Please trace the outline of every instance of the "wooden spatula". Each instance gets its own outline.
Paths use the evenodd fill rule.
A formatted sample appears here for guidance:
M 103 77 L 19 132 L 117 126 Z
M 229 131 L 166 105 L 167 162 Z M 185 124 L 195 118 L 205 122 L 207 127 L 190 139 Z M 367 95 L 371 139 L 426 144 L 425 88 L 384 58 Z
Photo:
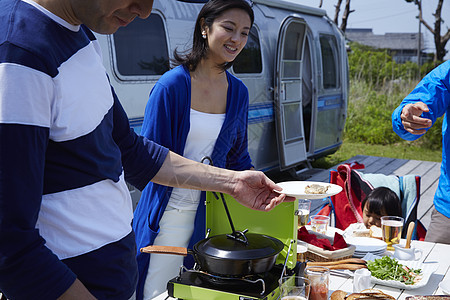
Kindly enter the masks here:
M 410 222 L 408 226 L 406 240 L 405 248 L 410 248 L 412 235 L 414 230 L 415 224 L 414 222 Z

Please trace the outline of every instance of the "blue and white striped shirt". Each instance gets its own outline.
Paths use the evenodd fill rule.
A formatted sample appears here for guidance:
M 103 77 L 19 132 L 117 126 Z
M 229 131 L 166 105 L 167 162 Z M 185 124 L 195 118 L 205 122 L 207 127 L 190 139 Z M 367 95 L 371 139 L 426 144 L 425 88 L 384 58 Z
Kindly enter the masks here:
M 55 299 L 69 287 L 77 276 L 97 298 L 125 299 L 133 293 L 137 279 L 134 237 L 131 227 L 132 215 L 132 204 L 125 180 L 142 189 L 157 172 L 165 159 L 168 150 L 137 135 L 130 129 L 126 115 L 109 83 L 103 64 L 99 46 L 93 34 L 86 27 L 71 25 L 30 0 L 1 0 L 0 5 L 0 289 L 12 299 Z

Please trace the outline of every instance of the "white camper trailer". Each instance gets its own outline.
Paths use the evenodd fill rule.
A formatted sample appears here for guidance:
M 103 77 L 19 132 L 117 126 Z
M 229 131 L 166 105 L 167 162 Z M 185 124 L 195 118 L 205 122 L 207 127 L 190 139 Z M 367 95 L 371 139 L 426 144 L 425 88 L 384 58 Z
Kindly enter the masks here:
M 310 160 L 335 152 L 341 145 L 347 110 L 348 88 L 348 67 L 344 36 L 323 10 L 298 4 L 301 0 L 253 0 L 255 21 L 246 46 L 230 71 L 245 83 L 249 91 L 249 126 L 248 130 L 249 150 L 255 168 L 265 172 L 291 171 L 295 174 L 309 165 Z M 199 11 L 207 0 L 155 0 L 151 17 L 145 20 L 137 19 L 111 36 L 97 36 L 101 43 L 105 66 L 113 86 L 130 119 L 131 126 L 139 133 L 143 120 L 144 111 L 150 90 L 163 73 L 169 70 L 169 61 L 175 49 L 182 51 L 191 47 L 194 24 Z

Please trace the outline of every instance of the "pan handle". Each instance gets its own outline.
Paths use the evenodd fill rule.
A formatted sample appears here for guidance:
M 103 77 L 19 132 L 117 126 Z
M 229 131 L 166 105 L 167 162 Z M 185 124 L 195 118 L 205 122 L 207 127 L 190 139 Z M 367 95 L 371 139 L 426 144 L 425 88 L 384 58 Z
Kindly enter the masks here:
M 248 241 L 245 235 L 245 232 L 237 231 L 236 231 L 227 205 L 223 194 L 224 193 L 220 193 L 221 199 L 225 210 L 233 233 L 226 236 L 230 238 L 243 243 L 246 245 L 248 244 Z M 214 166 L 212 159 L 208 156 L 206 156 L 201 159 L 201 163 L 205 163 L 203 162 L 207 160 L 209 161 L 211 166 Z M 218 197 L 216 192 L 212 192 L 214 196 L 218 201 L 220 197 Z
M 190 251 L 186 248 L 182 247 L 168 246 L 160 246 L 153 245 L 145 247 L 144 247 L 140 249 L 140 252 L 144 253 L 161 254 L 171 254 L 176 255 L 187 256 Z

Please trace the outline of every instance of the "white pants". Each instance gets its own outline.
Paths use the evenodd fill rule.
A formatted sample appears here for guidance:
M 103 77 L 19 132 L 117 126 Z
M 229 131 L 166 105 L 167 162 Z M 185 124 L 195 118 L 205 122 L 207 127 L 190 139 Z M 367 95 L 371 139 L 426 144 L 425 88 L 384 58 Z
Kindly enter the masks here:
M 160 230 L 153 244 L 161 246 L 168 246 L 187 247 L 192 235 L 194 229 L 194 225 L 196 210 L 180 210 L 167 207 L 159 224 Z M 183 264 L 183 256 L 168 254 L 151 254 L 150 259 L 148 272 L 144 284 L 144 300 L 151 299 L 166 291 L 168 281 L 178 275 L 180 268 Z

